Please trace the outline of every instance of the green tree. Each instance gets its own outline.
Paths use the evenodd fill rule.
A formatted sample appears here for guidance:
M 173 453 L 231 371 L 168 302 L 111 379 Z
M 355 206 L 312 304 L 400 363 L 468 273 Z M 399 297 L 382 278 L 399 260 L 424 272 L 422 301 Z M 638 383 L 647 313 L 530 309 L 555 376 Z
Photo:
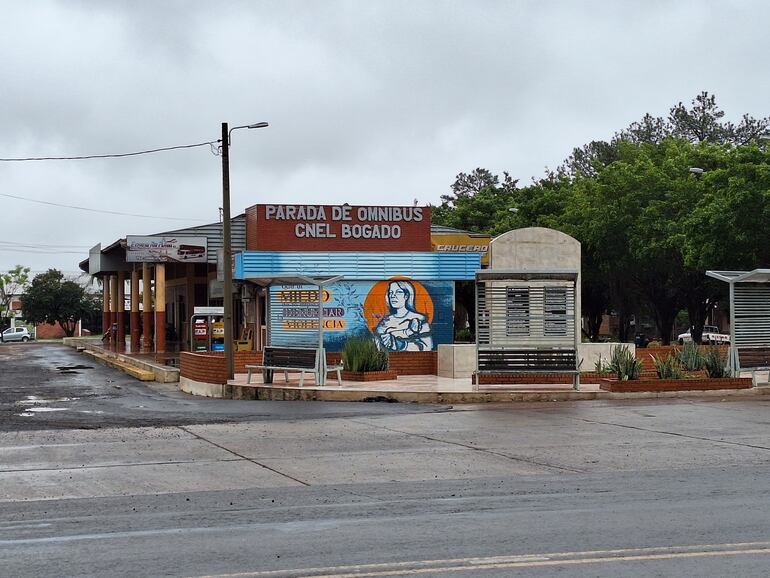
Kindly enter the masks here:
M 95 302 L 80 285 L 70 280 L 66 280 L 60 271 L 50 268 L 47 272 L 36 276 L 22 297 L 22 305 L 26 319 L 33 323 L 47 323 L 53 325 L 58 322 L 68 336 L 72 336 L 80 319 L 94 314 Z
M 0 317 L 2 317 L 2 322 L 0 322 L 0 328 L 4 327 L 6 318 L 10 311 L 12 298 L 21 294 L 22 290 L 28 281 L 30 269 L 17 264 L 14 268 L 4 273 L 0 274 Z

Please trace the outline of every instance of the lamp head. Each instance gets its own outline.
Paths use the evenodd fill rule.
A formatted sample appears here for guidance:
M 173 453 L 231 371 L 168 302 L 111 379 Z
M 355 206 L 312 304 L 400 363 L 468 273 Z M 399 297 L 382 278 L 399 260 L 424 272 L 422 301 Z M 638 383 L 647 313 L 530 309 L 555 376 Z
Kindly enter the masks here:
M 249 125 L 248 124 L 246 128 L 250 129 L 265 128 L 269 126 L 269 124 L 270 123 L 262 121 L 264 122 L 261 122 Z

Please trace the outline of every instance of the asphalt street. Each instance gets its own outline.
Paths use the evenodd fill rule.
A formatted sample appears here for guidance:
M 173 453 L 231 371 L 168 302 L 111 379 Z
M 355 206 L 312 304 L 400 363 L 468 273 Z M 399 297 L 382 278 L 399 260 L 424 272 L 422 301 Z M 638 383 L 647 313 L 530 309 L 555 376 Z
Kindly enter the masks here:
M 102 366 L 76 370 L 57 369 L 87 364 L 79 354 L 56 345 L 0 346 L 0 576 L 253 576 L 257 577 L 450 576 L 767 576 L 770 565 L 770 402 L 758 398 L 731 401 L 715 398 L 440 407 L 399 404 L 356 404 L 264 402 L 195 399 L 158 384 L 143 385 Z M 31 412 L 30 407 L 67 408 L 57 411 Z

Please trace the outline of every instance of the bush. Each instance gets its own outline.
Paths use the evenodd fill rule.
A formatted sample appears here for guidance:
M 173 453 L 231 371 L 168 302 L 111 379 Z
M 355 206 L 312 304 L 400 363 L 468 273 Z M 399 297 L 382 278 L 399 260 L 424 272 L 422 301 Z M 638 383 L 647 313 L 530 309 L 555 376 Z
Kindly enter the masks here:
M 707 374 L 710 378 L 720 378 L 727 377 L 726 361 L 721 351 L 718 347 L 709 347 L 704 357 L 704 363 Z
M 677 352 L 677 358 L 686 371 L 696 371 L 704 368 L 705 359 L 700 347 L 695 342 L 690 341 L 685 343 L 682 349 Z
M 679 360 L 673 355 L 669 354 L 664 358 L 660 358 L 656 356 L 651 356 L 653 360 L 658 378 L 663 379 L 681 379 L 683 376 L 683 372 Z
M 359 372 L 382 371 L 388 369 L 388 356 L 387 352 L 379 350 L 375 342 L 372 338 L 363 336 L 350 337 L 345 343 L 341 355 L 345 371 Z
M 608 374 L 613 373 L 609 365 L 603 358 L 600 353 L 598 358 L 594 365 L 594 369 L 595 373 L 600 374 Z
M 642 369 L 642 362 L 636 359 L 634 354 L 632 354 L 628 346 L 622 345 L 613 348 L 608 368 L 610 372 L 616 375 L 619 380 L 633 380 L 638 379 Z
M 474 341 L 474 338 L 470 328 L 462 328 L 456 330 L 455 335 L 455 342 L 461 342 L 469 343 Z

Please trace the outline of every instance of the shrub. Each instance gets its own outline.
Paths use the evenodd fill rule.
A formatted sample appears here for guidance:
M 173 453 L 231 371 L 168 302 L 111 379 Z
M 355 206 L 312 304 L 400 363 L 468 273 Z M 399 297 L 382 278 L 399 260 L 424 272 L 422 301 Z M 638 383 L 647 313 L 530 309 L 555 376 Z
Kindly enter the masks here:
M 669 354 L 664 358 L 660 358 L 656 356 L 651 356 L 653 360 L 658 378 L 663 379 L 679 379 L 683 377 L 683 372 L 679 360 L 673 355 Z
M 611 373 L 615 374 L 619 380 L 633 380 L 638 379 L 642 369 L 642 365 L 641 361 L 637 360 L 627 345 L 621 345 L 613 348 L 610 360 L 608 367 Z
M 707 374 L 710 378 L 718 378 L 727 377 L 726 361 L 721 351 L 718 347 L 709 347 L 704 357 L 704 363 Z
M 382 371 L 388 369 L 388 356 L 387 352 L 379 350 L 375 342 L 372 338 L 363 336 L 356 336 L 348 339 L 344 344 L 341 356 L 345 370 L 355 372 Z
M 455 342 L 467 342 L 469 343 L 474 341 L 474 338 L 470 328 L 462 328 L 456 330 L 455 335 Z
M 690 341 L 685 343 L 682 349 L 677 352 L 677 358 L 684 368 L 685 370 L 692 371 L 700 370 L 704 368 L 705 359 L 700 347 L 692 341 Z
M 600 353 L 598 359 L 594 365 L 594 369 L 595 373 L 600 374 L 608 374 L 612 373 L 608 363 L 604 359 Z

